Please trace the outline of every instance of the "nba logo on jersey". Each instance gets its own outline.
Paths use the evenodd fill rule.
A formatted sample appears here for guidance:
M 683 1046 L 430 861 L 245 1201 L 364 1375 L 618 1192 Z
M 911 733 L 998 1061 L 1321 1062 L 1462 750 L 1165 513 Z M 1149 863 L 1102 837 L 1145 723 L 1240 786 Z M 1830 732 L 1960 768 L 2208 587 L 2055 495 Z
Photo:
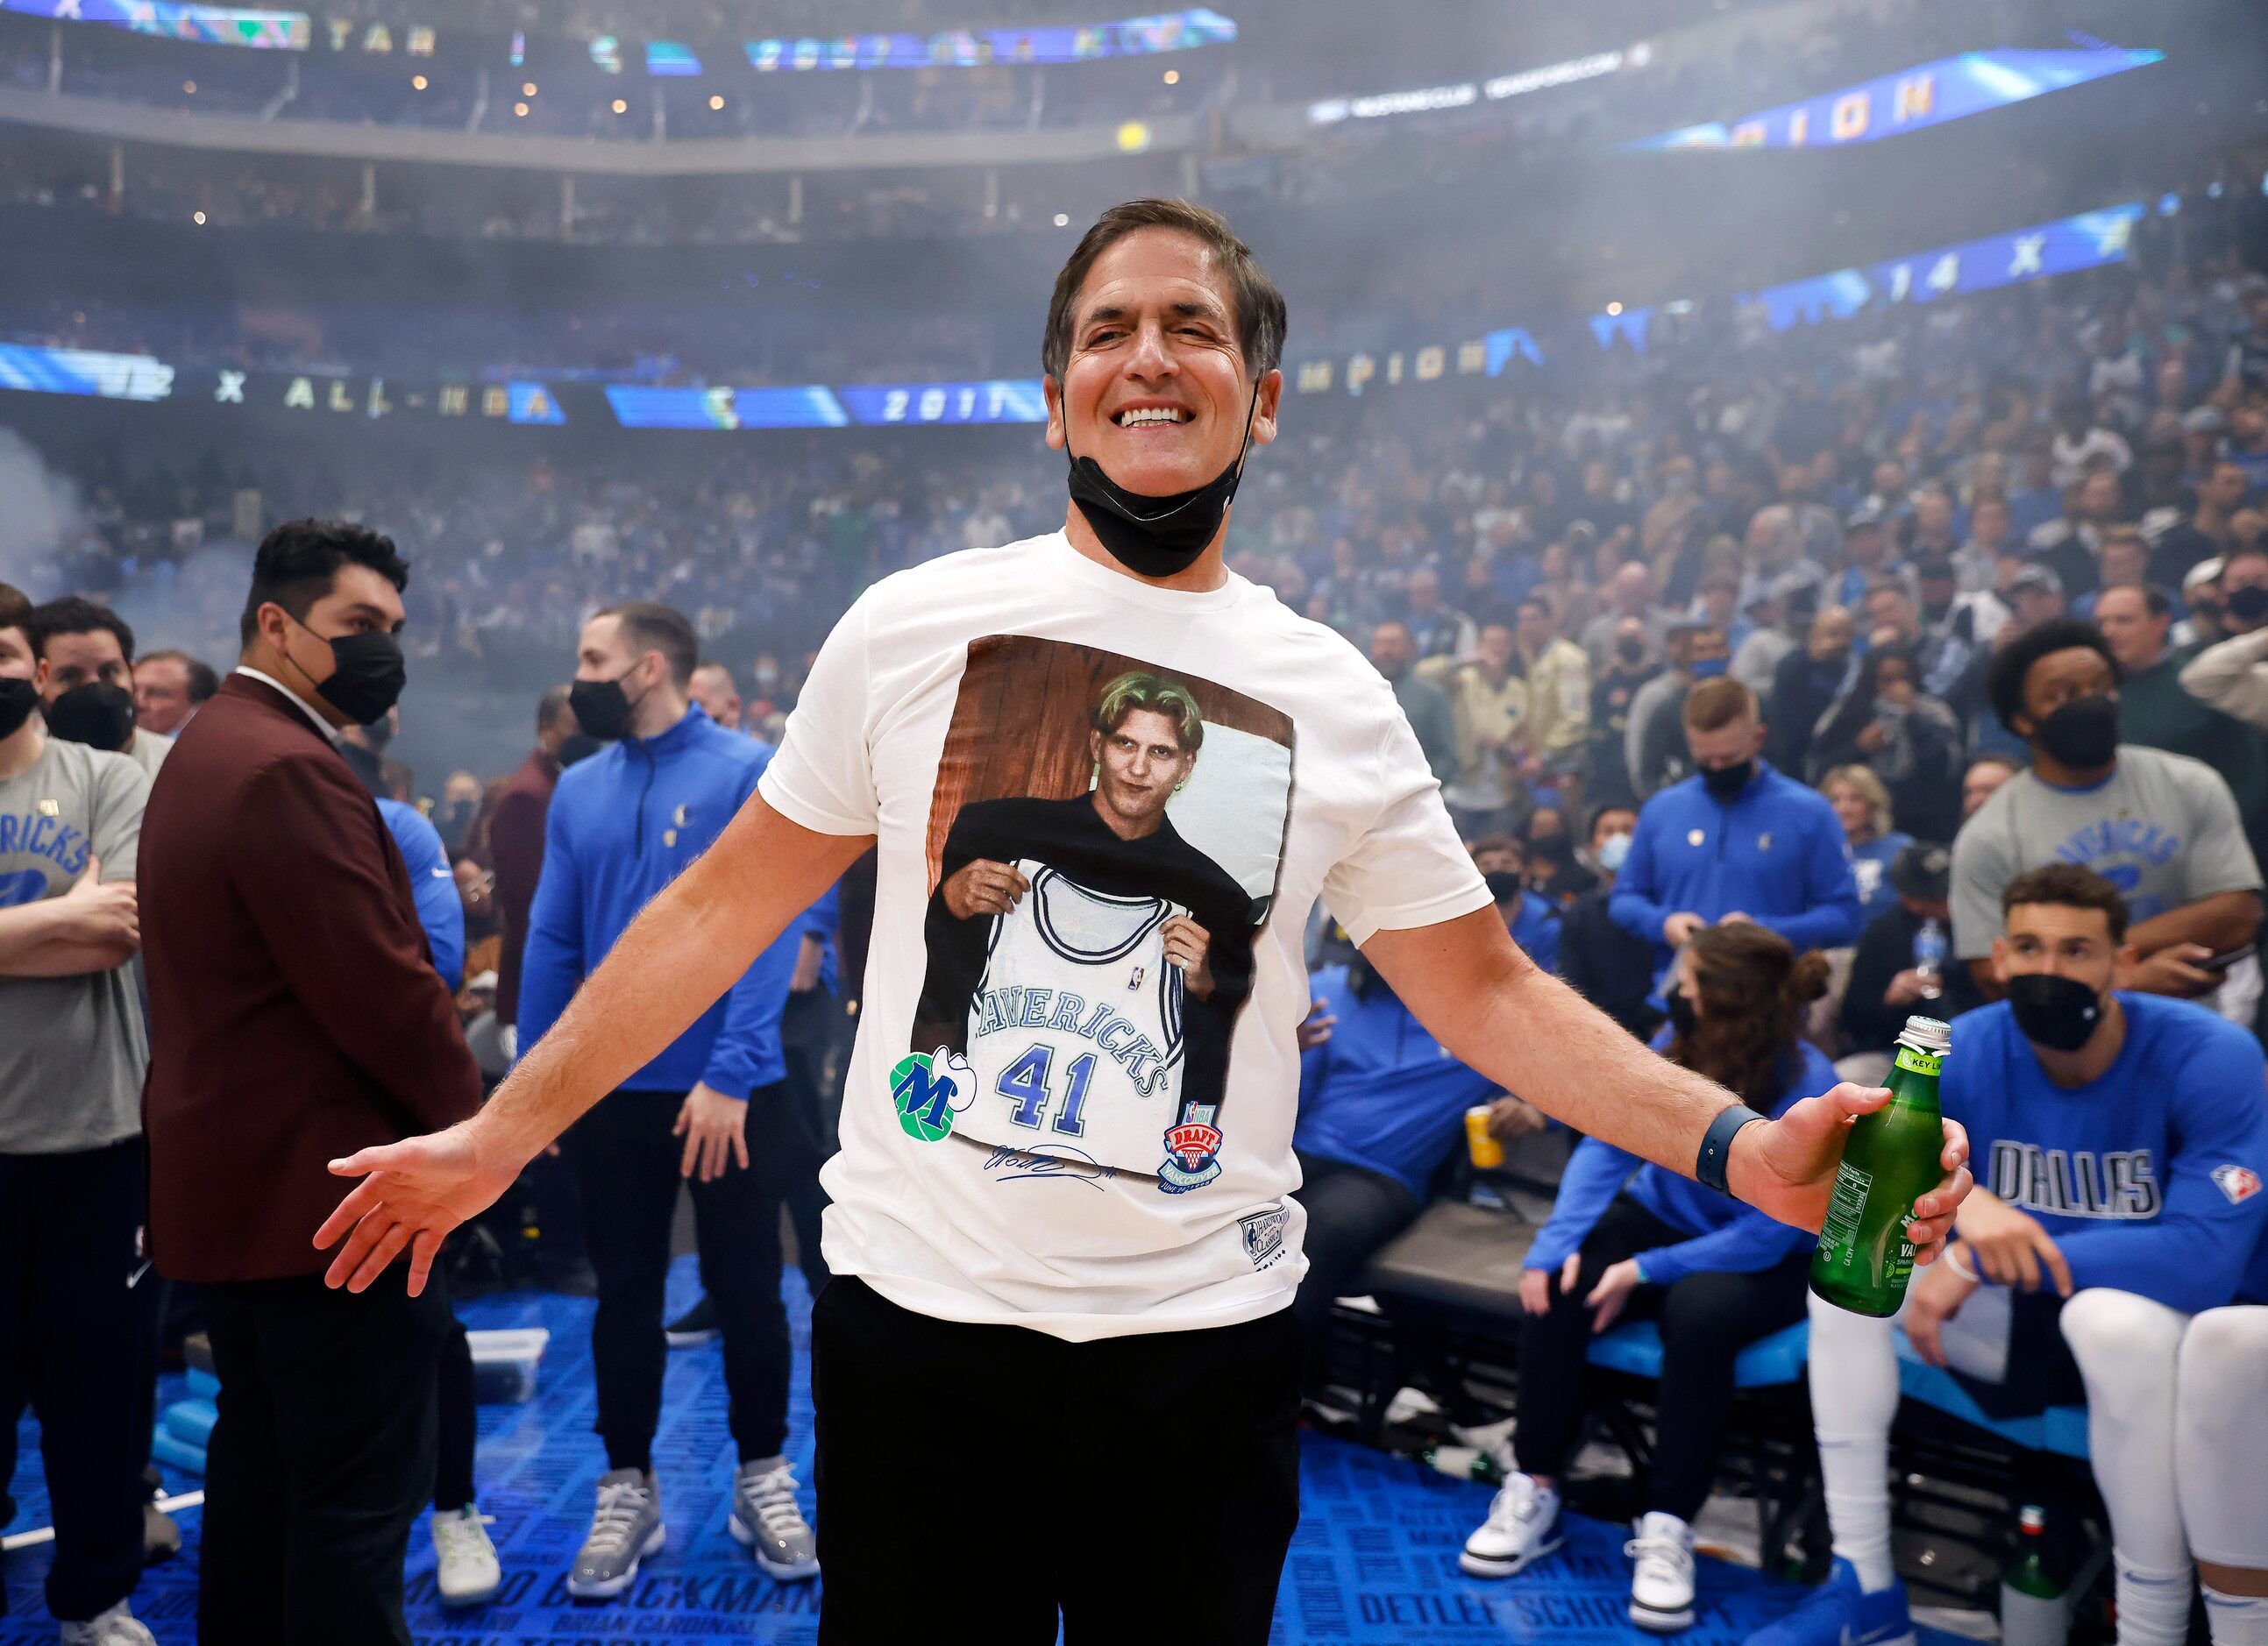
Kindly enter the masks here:
M 2231 1203 L 2241 1203 L 2260 1192 L 2262 1182 L 2260 1176 L 2250 1169 L 2234 1164 L 2226 1164 L 2213 1169 L 2210 1174 L 2213 1180 Z

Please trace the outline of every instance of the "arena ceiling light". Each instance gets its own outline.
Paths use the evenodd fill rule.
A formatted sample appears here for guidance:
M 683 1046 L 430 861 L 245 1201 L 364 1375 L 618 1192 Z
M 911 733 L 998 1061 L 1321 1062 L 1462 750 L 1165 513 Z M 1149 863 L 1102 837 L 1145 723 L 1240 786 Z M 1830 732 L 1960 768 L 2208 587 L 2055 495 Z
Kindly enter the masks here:
M 1627 68 L 1641 68 L 1652 60 L 1652 48 L 1641 41 L 1627 48 L 1607 51 L 1483 80 L 1317 101 L 1308 107 L 1309 123 L 1322 125 L 1464 107 L 1505 100 L 1536 92 L 1603 77 Z

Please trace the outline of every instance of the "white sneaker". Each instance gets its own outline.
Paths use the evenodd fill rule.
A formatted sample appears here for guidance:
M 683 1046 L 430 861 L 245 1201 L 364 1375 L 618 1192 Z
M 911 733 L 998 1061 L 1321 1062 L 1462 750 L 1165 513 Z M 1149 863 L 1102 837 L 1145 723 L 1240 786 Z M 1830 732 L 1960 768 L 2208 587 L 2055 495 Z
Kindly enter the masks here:
M 1665 1633 L 1689 1628 L 1694 1621 L 1695 1570 L 1692 1528 L 1684 1521 L 1664 1512 L 1649 1512 L 1632 1524 L 1634 1535 L 1624 1551 L 1636 1561 L 1627 1615 L 1635 1625 L 1650 1632 Z
M 60 1640 L 66 1646 L 158 1646 L 154 1636 L 145 1626 L 133 1617 L 128 1602 L 122 1600 L 93 1619 L 77 1622 L 63 1622 L 60 1627 Z
M 1495 1495 L 1486 1522 L 1466 1540 L 1459 1562 L 1462 1570 L 1472 1576 L 1491 1578 L 1508 1577 L 1561 1547 L 1565 1540 L 1560 1525 L 1560 1495 L 1524 1473 L 1514 1472 Z
M 791 1466 L 781 1458 L 745 1462 L 737 1470 L 727 1528 L 734 1539 L 751 1549 L 755 1564 L 769 1576 L 781 1582 L 800 1582 L 818 1576 L 820 1569 L 814 1532 L 802 1516 L 795 1496 L 797 1483 Z
M 484 1526 L 493 1518 L 482 1515 L 476 1504 L 468 1504 L 456 1511 L 436 1510 L 431 1517 L 431 1537 L 437 1557 L 436 1582 L 439 1600 L 446 1607 L 483 1605 L 494 1597 L 501 1584 L 500 1561 Z
M 573 1563 L 566 1585 L 571 1595 L 579 1598 L 607 1598 L 619 1594 L 634 1582 L 643 1558 L 661 1550 L 666 1539 L 657 1482 L 651 1473 L 626 1467 L 602 1474 L 598 1486 L 597 1504 L 589 1532 Z

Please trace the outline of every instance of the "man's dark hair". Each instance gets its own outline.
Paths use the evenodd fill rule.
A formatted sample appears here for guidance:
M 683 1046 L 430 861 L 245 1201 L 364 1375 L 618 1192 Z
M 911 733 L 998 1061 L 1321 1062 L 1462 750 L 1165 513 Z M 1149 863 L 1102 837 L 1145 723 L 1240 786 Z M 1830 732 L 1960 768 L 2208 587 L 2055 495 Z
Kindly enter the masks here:
M 167 648 L 150 652 L 135 660 L 137 665 L 157 662 L 174 662 L 182 665 L 187 674 L 188 700 L 192 707 L 201 706 L 217 692 L 218 678 L 215 671 L 202 660 L 180 650 Z
M 1125 202 L 1106 210 L 1082 237 L 1057 276 L 1049 303 L 1042 346 L 1042 371 L 1060 384 L 1071 352 L 1075 320 L 1073 306 L 1092 266 L 1114 243 L 1145 228 L 1163 228 L 1184 233 L 1205 244 L 1219 258 L 1230 290 L 1239 345 L 1246 367 L 1256 381 L 1279 364 L 1286 331 L 1286 305 L 1279 290 L 1220 214 L 1188 201 L 1151 197 Z
M 125 659 L 130 665 L 135 659 L 135 638 L 131 628 L 115 612 L 79 596 L 63 596 L 39 606 L 31 612 L 26 631 L 35 656 L 45 658 L 47 641 L 53 636 L 107 631 L 116 636 Z
M 27 644 L 31 639 L 29 626 L 33 607 L 28 598 L 12 585 L 0 582 L 0 628 L 12 628 L 25 630 Z
M 2099 652 L 2110 670 L 2114 685 L 2122 678 L 2120 668 L 2100 629 L 2094 623 L 2073 618 L 2053 619 L 2016 638 L 1993 658 L 1987 678 L 1988 699 L 2003 725 L 2014 731 L 2016 717 L 2024 714 L 2024 687 L 2030 668 L 2041 659 L 2058 651 L 2086 647 Z
M 261 605 L 273 602 L 302 623 L 314 603 L 332 591 L 339 569 L 350 564 L 367 566 L 388 580 L 398 592 L 405 591 L 410 569 L 389 537 L 364 526 L 340 520 L 304 518 L 282 524 L 269 533 L 256 550 L 252 582 L 239 622 L 239 643 L 249 647 L 258 632 L 257 612 Z
M 571 692 L 571 685 L 561 684 L 548 689 L 540 700 L 535 728 L 539 735 L 548 731 L 568 708 Z
M 659 602 L 630 601 L 606 608 L 594 615 L 615 617 L 634 658 L 641 658 L 647 650 L 659 651 L 666 658 L 673 682 L 681 691 L 688 687 L 699 655 L 698 637 L 691 621 L 679 610 Z
M 2020 874 L 2006 886 L 2001 900 L 2004 916 L 2019 905 L 2052 905 L 2103 911 L 2113 944 L 2122 942 L 2128 926 L 2128 908 L 2123 897 L 2111 880 L 2080 864 L 2058 862 Z
M 1526 861 L 1527 850 L 1525 842 L 1511 834 L 1499 832 L 1483 835 L 1469 842 L 1467 848 L 1469 856 L 1476 859 L 1484 855 L 1496 852 L 1512 852 Z

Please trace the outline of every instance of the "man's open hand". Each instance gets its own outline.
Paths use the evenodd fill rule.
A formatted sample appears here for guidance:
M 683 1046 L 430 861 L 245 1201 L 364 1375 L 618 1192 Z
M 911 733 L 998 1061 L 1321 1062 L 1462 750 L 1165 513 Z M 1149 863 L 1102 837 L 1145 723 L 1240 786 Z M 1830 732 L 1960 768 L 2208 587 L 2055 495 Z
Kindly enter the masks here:
M 743 1170 L 750 1165 L 745 1133 L 748 1100 L 733 1098 L 699 1083 L 687 1095 L 673 1128 L 673 1135 L 685 1137 L 681 1176 L 707 1183 L 723 1176 L 734 1158 Z
M 1028 879 L 1012 864 L 976 858 L 944 880 L 941 889 L 947 910 L 957 919 L 966 920 L 979 915 L 998 915 L 1011 913 L 1030 888 Z
M 1862 1087 L 1845 1082 L 1822 1095 L 1794 1102 L 1776 1120 L 1744 1126 L 1735 1136 L 1727 1166 L 1727 1186 L 1735 1197 L 1786 1224 L 1815 1232 L 1822 1227 L 1851 1123 L 1858 1115 L 1875 1111 L 1889 1100 L 1887 1089 Z M 1967 1133 L 1957 1121 L 1943 1120 L 1944 1144 L 1939 1160 L 1947 1175 L 1937 1187 L 1916 1201 L 1908 1231 L 1918 1266 L 1933 1262 L 1952 1227 L 1954 1214 L 1972 1188 Z
M 312 1244 L 320 1250 L 346 1238 L 324 1275 L 327 1285 L 362 1293 L 405 1248 L 409 1253 L 409 1294 L 420 1295 L 443 1240 L 455 1227 L 492 1205 L 516 1177 L 520 1162 L 493 1158 L 475 1119 L 436 1133 L 368 1149 L 328 1165 L 334 1175 L 362 1178 L 316 1232 Z

